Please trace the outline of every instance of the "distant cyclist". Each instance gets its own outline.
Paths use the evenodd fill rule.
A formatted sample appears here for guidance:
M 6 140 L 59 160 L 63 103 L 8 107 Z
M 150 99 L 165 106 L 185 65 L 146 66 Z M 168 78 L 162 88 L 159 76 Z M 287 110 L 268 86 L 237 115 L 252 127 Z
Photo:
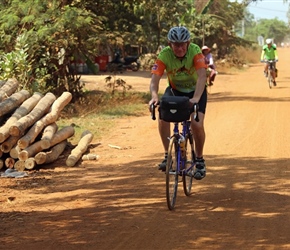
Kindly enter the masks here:
M 278 61 L 278 55 L 276 45 L 274 44 L 273 43 L 272 39 L 268 38 L 267 40 L 266 38 L 266 43 L 263 47 L 261 55 L 261 62 L 265 62 L 264 73 L 265 77 L 268 77 L 268 65 L 267 61 L 269 60 L 273 60 Z M 273 71 L 272 75 L 273 79 L 273 83 L 275 87 L 276 86 L 276 82 L 275 80 L 276 76 L 276 72 Z M 275 61 L 273 65 L 276 70 L 276 63 Z
M 206 64 L 208 65 L 209 71 L 209 75 L 208 80 L 209 78 L 208 85 L 211 86 L 212 86 L 215 79 L 217 73 L 213 58 L 211 51 L 210 53 L 211 49 L 208 46 L 204 45 L 201 50 L 202 50 L 202 52 L 205 57 Z
M 196 158 L 196 170 L 194 174 L 194 178 L 199 180 L 205 177 L 206 173 L 206 168 L 203 156 L 203 151 L 205 140 L 204 119 L 207 101 L 206 80 L 206 72 L 207 66 L 205 62 L 204 57 L 199 46 L 190 42 L 190 34 L 186 27 L 181 26 L 171 28 L 168 33 L 168 46 L 162 49 L 151 71 L 152 75 L 150 85 L 151 99 L 148 106 L 157 105 L 159 98 L 158 93 L 160 80 L 163 74 L 166 72 L 168 80 L 168 86 L 165 91 L 164 96 L 189 96 L 191 104 L 198 103 L 199 109 L 199 123 L 192 118 L 191 121 L 191 126 L 195 142 Z M 159 119 L 159 132 L 165 153 L 165 157 L 161 164 L 159 164 L 159 170 L 165 171 L 169 144 L 170 130 L 170 123 L 164 121 Z

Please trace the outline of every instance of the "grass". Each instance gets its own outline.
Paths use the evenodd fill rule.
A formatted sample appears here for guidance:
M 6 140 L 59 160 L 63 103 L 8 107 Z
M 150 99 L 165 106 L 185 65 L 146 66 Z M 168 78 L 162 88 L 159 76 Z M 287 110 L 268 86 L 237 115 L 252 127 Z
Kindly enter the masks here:
M 94 140 L 99 139 L 109 134 L 112 129 L 114 128 L 118 118 L 129 116 L 138 116 L 148 114 L 148 108 L 147 104 L 149 101 L 149 94 L 136 92 L 127 92 L 124 96 L 122 92 L 117 92 L 113 97 L 110 93 L 91 91 L 86 93 L 86 96 L 77 103 L 69 104 L 62 113 L 60 118 L 57 123 L 60 128 L 70 125 L 73 125 L 75 129 L 75 135 L 68 140 L 73 144 L 77 144 L 82 133 L 87 130 L 94 134 Z

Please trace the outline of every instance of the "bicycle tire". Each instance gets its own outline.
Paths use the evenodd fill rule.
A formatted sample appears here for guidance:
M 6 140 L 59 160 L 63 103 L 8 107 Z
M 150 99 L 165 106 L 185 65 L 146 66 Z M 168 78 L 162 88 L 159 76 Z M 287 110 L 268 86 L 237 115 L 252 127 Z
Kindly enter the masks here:
M 186 150 L 186 160 L 185 169 L 183 172 L 182 178 L 183 182 L 183 189 L 186 196 L 190 196 L 191 195 L 191 191 L 193 179 L 194 170 L 193 165 L 195 161 L 194 150 L 193 152 L 193 147 L 190 143 L 188 136 L 186 136 L 185 146 Z
M 170 140 L 168 151 L 167 161 L 166 170 L 166 191 L 167 205 L 169 209 L 169 210 L 173 210 L 175 206 L 177 195 L 178 181 L 179 175 L 178 170 L 177 153 L 177 139 L 173 136 Z
M 272 88 L 273 80 L 272 75 L 272 71 L 269 71 L 268 76 L 268 83 L 270 90 Z

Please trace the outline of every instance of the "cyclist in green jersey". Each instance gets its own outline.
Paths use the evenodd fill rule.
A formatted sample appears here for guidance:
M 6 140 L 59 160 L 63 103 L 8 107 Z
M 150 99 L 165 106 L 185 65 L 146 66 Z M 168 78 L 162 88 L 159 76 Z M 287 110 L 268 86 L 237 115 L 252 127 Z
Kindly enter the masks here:
M 275 60 L 274 65 L 275 70 L 276 68 L 276 63 L 278 61 L 278 56 L 277 49 L 275 44 L 273 44 L 272 39 L 268 38 L 267 40 L 266 38 L 266 43 L 263 47 L 261 55 L 261 62 L 265 62 L 264 73 L 265 77 L 268 77 L 268 65 L 267 61 L 270 60 Z M 276 86 L 276 80 L 275 82 L 276 74 L 274 71 L 273 74 L 272 74 L 274 86 Z
M 150 84 L 151 99 L 149 103 L 149 108 L 152 104 L 157 105 L 159 98 L 158 100 L 159 81 L 166 70 L 168 81 L 168 86 L 165 91 L 164 95 L 170 96 L 174 95 L 179 96 L 185 96 L 189 97 L 192 104 L 198 103 L 199 109 L 199 122 L 197 122 L 193 119 L 191 119 L 191 126 L 195 142 L 195 147 L 197 159 L 196 168 L 194 175 L 195 179 L 199 180 L 205 177 L 206 173 L 206 168 L 203 156 L 203 150 L 205 139 L 204 121 L 207 99 L 206 85 L 207 77 L 206 71 L 207 67 L 204 57 L 199 46 L 190 42 L 190 34 L 186 27 L 181 26 L 171 28 L 168 34 L 168 46 L 161 50 L 156 61 L 151 70 L 152 76 Z M 165 157 L 161 164 L 159 164 L 159 170 L 165 171 L 166 167 L 167 154 L 169 145 L 170 129 L 170 123 L 164 121 L 159 119 L 158 126 L 161 139 L 165 152 Z

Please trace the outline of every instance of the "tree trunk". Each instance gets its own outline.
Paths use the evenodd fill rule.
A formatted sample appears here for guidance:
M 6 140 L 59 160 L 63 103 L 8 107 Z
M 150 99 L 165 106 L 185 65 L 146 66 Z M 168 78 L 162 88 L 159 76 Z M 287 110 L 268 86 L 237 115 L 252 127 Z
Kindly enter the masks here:
M 72 94 L 69 92 L 64 92 L 59 98 L 55 100 L 51 107 L 51 109 L 49 113 L 48 113 L 34 124 L 29 130 L 18 142 L 21 148 L 25 148 L 29 145 L 34 142 L 36 137 L 40 134 L 44 127 L 54 122 L 58 119 L 60 113 L 65 106 L 70 102 L 72 98 Z
M 0 129 L 0 143 L 4 141 L 8 138 L 10 134 L 9 133 L 10 126 L 14 125 L 18 120 L 28 114 L 36 105 L 43 96 L 41 93 L 37 93 L 36 91 L 36 93 L 25 101 L 24 101 L 20 107 L 16 109 L 16 110 L 12 115 Z
M 35 156 L 35 160 L 38 165 L 51 163 L 52 162 L 56 161 L 64 150 L 67 144 L 67 140 L 65 140 L 61 142 L 60 143 L 53 146 L 49 152 L 41 152 Z
M 36 163 L 39 165 L 44 164 L 46 161 L 46 156 L 48 152 L 40 152 L 36 154 L 34 158 L 35 158 Z
M 44 129 L 43 134 L 41 138 L 42 145 L 41 143 L 41 145 L 43 149 L 49 148 L 50 146 L 50 142 L 53 137 L 58 129 L 58 127 L 56 123 L 55 122 L 49 125 Z
M 14 159 L 10 157 L 9 157 L 5 159 L 5 165 L 7 168 L 11 168 L 12 169 L 13 168 L 15 163 L 15 159 Z
M 5 85 L 6 81 L 4 80 L 0 80 L 0 88 Z
M 10 136 L 7 140 L 2 143 L 0 149 L 5 153 L 11 152 L 10 151 L 13 147 L 17 145 L 17 143 L 21 136 Z
M 10 154 L 10 158 L 11 157 L 14 159 L 18 159 L 18 156 L 21 150 L 17 145 L 11 149 L 9 153 Z
M 19 119 L 16 123 L 17 124 L 12 125 L 9 130 L 10 135 L 16 136 L 24 133 L 26 130 L 28 128 L 42 117 L 48 112 L 50 108 L 52 103 L 54 102 L 56 98 L 55 95 L 49 92 L 42 98 L 41 99 L 34 108 L 29 114 Z M 21 145 L 22 144 L 18 144 L 20 148 L 26 148 L 21 146 Z
M 89 131 L 87 130 L 82 133 L 81 138 L 78 144 L 71 152 L 66 161 L 66 165 L 70 167 L 74 166 L 76 163 L 81 157 L 84 152 L 86 152 L 87 149 L 93 138 L 93 134 Z
M 11 112 L 21 105 L 24 101 L 30 97 L 30 93 L 26 90 L 22 90 L 18 92 L 13 94 L 9 97 L 1 102 L 0 105 L 0 117 Z
M 14 169 L 16 169 L 16 170 L 21 172 L 25 170 L 25 161 L 17 160 L 19 161 L 16 161 L 14 165 Z
M 32 157 L 30 158 L 28 158 L 25 162 L 25 169 L 31 170 L 32 169 L 36 166 L 36 163 L 34 158 Z
M 64 140 L 65 140 L 74 135 L 75 131 L 73 126 L 67 126 L 65 127 L 64 127 L 55 133 L 52 138 L 49 142 L 48 144 L 48 141 L 39 140 L 41 141 L 41 145 L 42 149 L 47 149 L 59 143 Z
M 38 141 L 32 144 L 28 147 L 20 151 L 20 153 L 18 155 L 19 160 L 20 160 L 24 161 L 42 151 L 41 145 L 41 141 Z
M 1 170 L 4 166 L 4 163 L 2 159 L 0 159 L 0 168 Z
M 13 94 L 17 89 L 19 85 L 18 81 L 17 80 L 13 78 L 9 78 L 5 83 L 0 89 L 0 102 L 1 102 L 9 96 Z

